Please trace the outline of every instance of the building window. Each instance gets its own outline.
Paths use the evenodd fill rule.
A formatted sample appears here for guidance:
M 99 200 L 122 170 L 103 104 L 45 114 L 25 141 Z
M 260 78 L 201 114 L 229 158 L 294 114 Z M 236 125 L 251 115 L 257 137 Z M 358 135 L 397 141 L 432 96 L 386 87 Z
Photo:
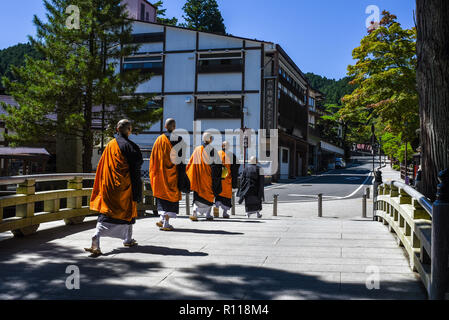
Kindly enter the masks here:
M 159 32 L 155 33 L 149 33 L 133 34 L 132 37 L 131 43 L 146 43 L 163 42 L 164 38 L 164 33 L 162 32 Z
M 243 63 L 242 52 L 236 52 L 234 53 L 215 53 L 199 54 L 199 66 L 198 73 L 213 73 L 236 72 L 243 72 Z
M 288 149 L 282 149 L 282 163 L 286 163 L 290 162 L 288 160 Z
M 149 21 L 149 12 L 146 12 L 146 21 Z
M 145 20 L 145 4 L 143 3 L 141 3 L 141 9 L 140 16 L 140 20 L 143 20 L 141 21 Z
M 198 118 L 207 118 L 211 119 L 216 118 L 223 118 L 227 119 L 232 118 L 241 118 L 241 109 L 242 99 L 197 99 L 196 116 Z
M 142 72 L 150 72 L 156 74 L 162 74 L 163 70 L 162 55 L 155 56 L 137 56 L 127 57 L 123 59 L 123 71 L 139 70 Z

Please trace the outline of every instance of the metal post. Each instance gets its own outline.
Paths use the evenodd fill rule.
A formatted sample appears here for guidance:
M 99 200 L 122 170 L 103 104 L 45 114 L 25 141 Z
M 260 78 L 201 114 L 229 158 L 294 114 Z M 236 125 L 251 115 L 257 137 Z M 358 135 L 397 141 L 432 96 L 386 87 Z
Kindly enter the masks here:
M 382 179 L 382 171 L 378 170 L 379 171 L 376 171 L 374 183 L 373 188 L 373 221 L 376 220 L 376 214 L 377 206 L 378 188 L 383 182 Z
M 232 192 L 232 197 L 231 201 L 232 205 L 231 211 L 231 215 L 235 216 L 235 192 Z
M 279 194 L 273 194 L 273 216 L 277 216 L 277 210 L 278 198 Z
M 184 195 L 186 195 L 186 212 L 187 216 L 190 216 L 190 192 L 188 192 Z
M 362 204 L 362 217 L 365 218 L 367 217 L 367 199 L 366 194 L 363 195 Z
M 318 217 L 322 217 L 322 202 L 323 194 L 318 194 Z
M 438 178 L 440 182 L 438 186 L 437 196 L 436 200 L 433 204 L 432 211 L 431 261 L 431 277 L 430 300 L 443 300 L 448 289 L 449 279 L 448 265 L 449 251 L 449 170 L 447 169 L 441 172 L 440 171 Z
M 366 198 L 369 199 L 370 199 L 370 188 L 368 188 L 370 187 L 366 188 Z

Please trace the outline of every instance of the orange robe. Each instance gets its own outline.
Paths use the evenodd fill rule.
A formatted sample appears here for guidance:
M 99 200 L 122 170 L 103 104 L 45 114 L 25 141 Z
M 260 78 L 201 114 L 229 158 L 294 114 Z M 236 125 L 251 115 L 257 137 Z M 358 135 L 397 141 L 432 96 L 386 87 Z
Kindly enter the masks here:
M 172 145 L 166 134 L 163 134 L 158 137 L 153 146 L 150 159 L 149 173 L 152 190 L 154 197 L 172 202 L 179 202 L 181 199 L 181 193 L 178 187 L 178 175 L 177 166 L 171 161 Z
M 222 179 L 222 191 L 219 195 L 219 196 L 230 199 L 232 198 L 232 184 L 231 163 L 231 159 L 226 155 L 225 151 L 221 150 L 218 153 L 220 157 L 222 164 L 227 168 L 228 172 L 228 174 L 225 179 Z
M 188 177 L 190 181 L 190 189 L 198 194 L 202 198 L 212 203 L 215 198 L 212 187 L 212 170 L 210 165 L 210 158 L 208 154 L 204 150 L 204 146 L 200 146 L 196 147 L 192 155 L 186 168 L 186 172 Z
M 128 221 L 128 222 L 137 217 L 137 206 L 133 198 L 129 165 L 120 149 L 116 139 L 112 139 L 107 145 L 98 164 L 94 184 L 90 201 L 90 209 L 106 215 L 111 218 Z

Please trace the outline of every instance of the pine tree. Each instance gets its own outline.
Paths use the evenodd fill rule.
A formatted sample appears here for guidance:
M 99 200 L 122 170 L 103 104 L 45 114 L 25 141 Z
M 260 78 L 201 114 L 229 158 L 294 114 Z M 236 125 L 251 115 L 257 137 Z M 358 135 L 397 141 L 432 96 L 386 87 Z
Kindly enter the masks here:
M 186 22 L 183 26 L 194 29 L 200 31 L 212 32 L 222 34 L 226 33 L 225 27 L 222 16 L 217 4 L 216 0 L 187 0 L 183 8 L 185 14 L 184 18 Z
M 120 62 L 122 58 L 137 53 L 138 46 L 131 44 L 132 21 L 126 19 L 128 14 L 118 0 L 43 0 L 48 14 L 48 22 L 44 22 L 35 16 L 34 23 L 38 29 L 36 39 L 29 37 L 32 44 L 45 59 L 41 60 L 27 58 L 25 66 L 11 69 L 19 81 L 13 82 L 4 77 L 3 81 L 7 91 L 18 103 L 20 107 L 4 106 L 8 114 L 3 117 L 8 128 L 12 129 L 16 134 L 7 136 L 7 140 L 17 145 L 48 139 L 57 139 L 60 143 L 67 139 L 82 139 L 82 167 L 84 172 L 91 172 L 92 167 L 91 163 L 93 147 L 92 119 L 100 115 L 94 114 L 93 107 L 104 105 L 106 110 L 105 117 L 106 124 L 111 130 L 120 118 L 127 117 L 133 122 L 133 130 L 137 132 L 148 127 L 161 116 L 160 110 L 153 111 L 148 104 L 150 97 L 135 94 L 137 86 L 151 77 L 147 74 L 143 74 L 138 71 L 128 72 L 120 72 Z M 66 24 L 69 15 L 65 12 L 68 5 L 76 5 L 80 12 L 79 28 L 68 28 Z
M 163 24 L 167 25 L 171 25 L 176 26 L 178 22 L 178 19 L 175 17 L 170 18 L 166 18 L 166 9 L 162 9 L 163 3 L 163 2 L 164 1 L 160 0 L 153 4 L 157 9 L 157 22 Z

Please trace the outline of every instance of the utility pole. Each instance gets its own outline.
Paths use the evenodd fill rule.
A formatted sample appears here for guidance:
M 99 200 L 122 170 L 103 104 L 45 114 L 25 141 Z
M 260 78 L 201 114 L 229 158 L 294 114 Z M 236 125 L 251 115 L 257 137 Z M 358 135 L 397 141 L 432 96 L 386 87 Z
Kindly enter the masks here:
M 372 163 L 373 167 L 373 178 L 375 174 L 375 152 L 374 148 L 375 140 L 375 131 L 374 122 L 371 127 L 372 135 L 372 155 L 373 159 Z

